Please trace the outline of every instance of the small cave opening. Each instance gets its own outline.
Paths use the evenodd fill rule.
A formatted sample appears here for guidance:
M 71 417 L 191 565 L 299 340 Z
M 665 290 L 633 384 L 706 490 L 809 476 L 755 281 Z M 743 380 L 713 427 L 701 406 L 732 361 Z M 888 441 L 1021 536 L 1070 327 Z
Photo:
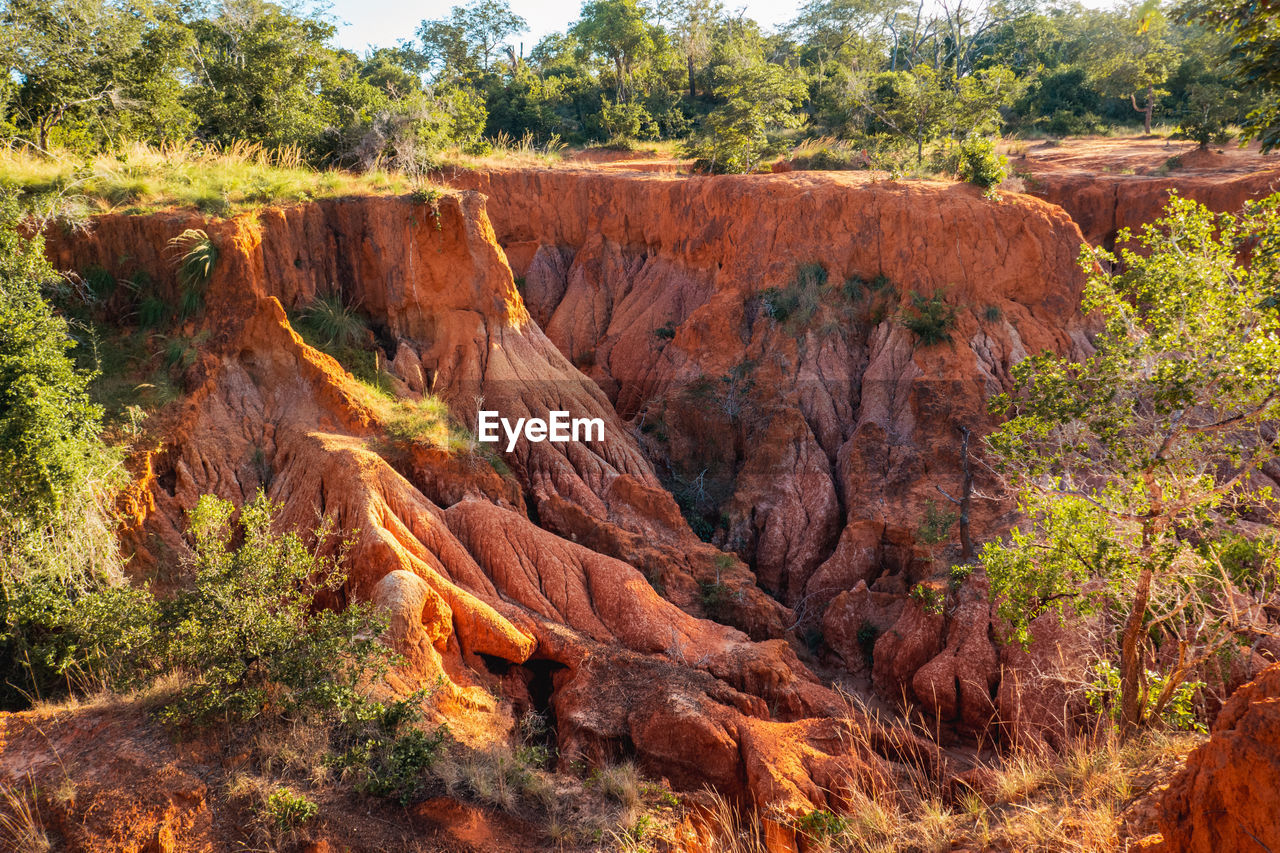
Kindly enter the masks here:
M 481 653 L 480 657 L 488 671 L 499 679 L 502 696 L 510 701 L 517 726 L 516 735 L 525 748 L 533 748 L 546 756 L 543 761 L 554 762 L 558 747 L 557 723 L 552 705 L 552 698 L 556 689 L 557 676 L 569 668 L 565 665 L 549 659 L 532 659 L 522 664 L 515 664 Z
M 386 359 L 394 359 L 399 343 L 397 336 L 393 335 L 389 327 L 386 323 L 374 321 L 370 325 L 370 330 L 373 334 L 377 346 L 382 352 Z

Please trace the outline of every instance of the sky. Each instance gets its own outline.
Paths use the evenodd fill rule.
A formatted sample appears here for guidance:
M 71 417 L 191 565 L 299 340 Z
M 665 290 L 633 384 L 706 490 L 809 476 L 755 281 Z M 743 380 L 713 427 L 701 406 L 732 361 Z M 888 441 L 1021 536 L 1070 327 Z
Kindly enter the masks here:
M 400 40 L 411 38 L 422 20 L 447 17 L 450 7 L 463 4 L 464 0 L 435 0 L 431 2 L 404 0 L 330 0 L 332 15 L 340 22 L 337 39 L 339 45 L 362 54 L 368 47 L 392 47 Z M 516 36 L 514 42 L 523 41 L 526 53 L 544 36 L 552 32 L 564 30 L 569 23 L 577 19 L 583 0 L 510 0 L 511 8 L 529 22 L 529 32 Z M 785 23 L 795 17 L 802 0 L 748 0 L 735 3 L 730 0 L 723 5 L 733 11 L 745 7 L 747 16 L 754 19 L 767 29 Z

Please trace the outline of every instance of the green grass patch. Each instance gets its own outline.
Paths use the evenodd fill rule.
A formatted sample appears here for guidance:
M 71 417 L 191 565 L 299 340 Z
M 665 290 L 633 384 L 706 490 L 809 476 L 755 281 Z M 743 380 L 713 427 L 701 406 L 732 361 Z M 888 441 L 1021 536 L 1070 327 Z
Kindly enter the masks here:
M 18 147 L 0 151 L 0 188 L 16 190 L 30 209 L 42 215 L 54 214 L 73 219 L 104 211 L 142 213 L 175 208 L 193 209 L 208 215 L 225 216 L 267 205 L 295 204 L 320 198 L 353 195 L 405 195 L 421 184 L 403 175 L 380 171 L 357 173 L 335 170 L 320 171 L 306 166 L 295 149 L 273 150 L 252 143 L 220 147 L 191 142 L 158 146 L 134 143 L 112 152 L 90 157 L 59 150 L 46 157 Z
M 912 292 L 909 305 L 902 313 L 900 319 L 904 327 L 916 334 L 922 344 L 929 346 L 950 341 L 957 316 L 956 307 L 947 304 L 942 293 L 935 293 L 927 298 L 916 292 Z

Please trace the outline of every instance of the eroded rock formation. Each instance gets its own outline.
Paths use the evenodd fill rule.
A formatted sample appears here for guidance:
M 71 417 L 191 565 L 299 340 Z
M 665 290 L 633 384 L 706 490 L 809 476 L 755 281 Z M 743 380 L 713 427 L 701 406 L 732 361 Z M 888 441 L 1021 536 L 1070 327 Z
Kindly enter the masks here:
M 349 594 L 372 599 L 391 611 L 394 638 L 410 662 L 398 675 L 405 688 L 441 683 L 436 708 L 459 736 L 477 743 L 504 733 L 513 715 L 530 707 L 551 713 L 563 761 L 635 758 L 645 771 L 693 788 L 710 781 L 745 802 L 793 811 L 839 805 L 839 778 L 886 771 L 898 750 L 929 751 L 885 732 L 880 755 L 841 748 L 841 730 L 880 731 L 816 680 L 783 638 L 757 642 L 735 628 L 697 617 L 676 605 L 683 595 L 696 613 L 699 576 L 711 570 L 736 602 L 736 614 L 757 637 L 779 636 L 790 613 L 758 590 L 741 564 L 694 537 L 632 436 L 601 392 L 557 351 L 526 312 L 476 193 L 441 198 L 438 210 L 407 200 L 344 200 L 206 224 L 187 218 L 104 217 L 87 239 L 51 240 L 51 255 L 61 267 L 103 266 L 123 276 L 149 263 L 159 292 L 175 287 L 165 256 L 149 258 L 131 245 L 163 246 L 183 229 L 200 223 L 221 250 L 202 315 L 185 330 L 209 332 L 199 358 L 184 377 L 189 392 L 165 426 L 164 445 L 141 460 L 125 540 L 138 572 L 178 563 L 185 511 L 205 492 L 241 503 L 260 488 L 283 505 L 280 523 L 308 531 L 324 516 L 351 535 Z M 285 310 L 337 289 L 371 315 L 410 397 L 413 382 L 448 399 L 466 421 L 481 403 L 509 417 L 561 409 L 606 420 L 605 441 L 564 445 L 522 443 L 506 457 L 510 481 L 476 458 L 390 448 L 381 406 L 331 358 L 306 345 L 291 328 Z M 499 703 L 489 689 L 499 685 L 514 702 Z
M 954 529 L 939 548 L 923 545 L 918 530 L 932 515 L 951 513 L 962 496 L 964 432 L 974 459 L 993 422 L 985 409 L 987 397 L 1007 387 L 1010 365 L 1043 349 L 1080 356 L 1090 350 L 1077 305 L 1083 278 L 1076 261 L 1083 238 L 1062 210 L 1020 195 L 991 201 L 972 187 L 923 183 L 869 183 L 860 176 L 803 173 L 737 178 L 699 178 L 546 170 L 467 173 L 453 180 L 487 194 L 496 232 L 516 267 L 530 311 L 559 349 L 597 382 L 634 430 L 665 482 L 703 526 L 703 535 L 747 560 L 762 587 L 794 609 L 800 630 L 833 632 L 828 645 L 852 670 L 860 667 L 859 631 L 898 636 L 924 625 L 893 625 L 904 595 L 959 555 Z M 896 665 L 878 663 L 877 687 L 887 699 L 906 698 L 965 726 L 990 719 L 1000 668 L 988 631 L 985 603 L 978 594 L 962 616 L 945 620 L 967 634 L 953 637 L 939 622 L 932 641 L 912 635 L 915 652 L 907 658 L 877 645 Z M 1010 523 L 1007 503 L 975 498 L 969 511 L 969 535 L 980 540 Z M 954 318 L 932 346 L 906 324 L 935 297 Z M 958 656 L 974 671 L 957 698 L 941 688 Z M 973 459 L 980 491 L 993 492 Z M 856 604 L 846 593 L 864 589 Z
M 1031 648 L 1000 648 L 982 573 L 954 588 L 946 574 L 964 546 L 998 534 L 1015 520 L 979 464 L 989 396 L 1008 387 L 1010 366 L 1035 351 L 1088 354 L 1087 322 L 1079 315 L 1081 231 L 1060 207 L 1013 193 L 991 200 L 972 187 L 806 174 L 714 178 L 563 169 L 466 173 L 452 178 L 463 190 L 432 201 L 345 198 L 211 223 L 192 216 L 101 217 L 87 236 L 52 235 L 50 255 L 62 269 L 101 267 L 122 278 L 146 270 L 161 298 L 178 299 L 169 240 L 189 227 L 205 228 L 221 251 L 202 312 L 179 331 L 199 345 L 179 409 L 165 416 L 163 446 L 135 460 L 138 479 L 126 497 L 123 542 L 139 575 L 181 565 L 185 513 L 204 492 L 242 503 L 261 487 L 284 507 L 280 523 L 307 531 L 325 516 L 354 537 L 349 594 L 378 602 L 390 612 L 393 638 L 410 663 L 395 676 L 403 689 L 441 682 L 436 709 L 460 738 L 478 744 L 506 734 L 514 714 L 536 708 L 552 719 L 561 761 L 635 758 L 645 771 L 691 789 L 708 783 L 746 803 L 798 813 L 840 806 L 844 782 L 922 761 L 947 775 L 940 754 L 849 709 L 797 656 L 797 634 L 826 656 L 821 662 L 957 732 L 1004 731 L 1010 741 L 1053 746 L 1073 708 L 1036 679 L 1072 655 L 1058 625 L 1036 625 Z M 482 407 L 512 419 L 563 410 L 605 422 L 604 442 L 562 444 L 521 442 L 495 467 L 484 457 L 392 442 L 385 407 L 333 360 L 295 334 L 287 313 L 334 294 L 371 316 L 383 361 L 404 400 L 436 393 L 470 426 Z M 975 478 L 964 529 L 956 518 L 967 470 Z
M 1210 738 L 1188 756 L 1186 765 L 1171 782 L 1163 798 L 1164 811 L 1159 820 L 1164 845 L 1148 848 L 1181 853 L 1217 853 L 1221 851 L 1280 850 L 1280 665 L 1273 665 L 1251 682 L 1240 688 L 1225 704 L 1212 726 Z

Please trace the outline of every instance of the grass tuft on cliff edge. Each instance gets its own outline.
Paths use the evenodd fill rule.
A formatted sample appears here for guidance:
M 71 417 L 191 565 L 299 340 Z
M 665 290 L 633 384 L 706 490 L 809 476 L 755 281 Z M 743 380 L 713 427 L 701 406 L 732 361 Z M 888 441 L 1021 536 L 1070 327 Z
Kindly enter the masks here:
M 41 218 L 81 219 L 102 212 L 144 213 L 173 208 L 194 209 L 208 215 L 225 216 L 267 205 L 293 204 L 328 197 L 367 194 L 406 194 L 421 183 L 405 175 L 382 171 L 359 173 L 340 170 L 316 170 L 306 165 L 297 149 L 272 150 L 256 144 L 240 143 L 222 147 L 191 142 L 156 146 L 133 142 L 113 152 L 88 157 L 58 150 L 45 156 L 19 146 L 0 150 L 0 188 L 16 191 L 30 211 Z

